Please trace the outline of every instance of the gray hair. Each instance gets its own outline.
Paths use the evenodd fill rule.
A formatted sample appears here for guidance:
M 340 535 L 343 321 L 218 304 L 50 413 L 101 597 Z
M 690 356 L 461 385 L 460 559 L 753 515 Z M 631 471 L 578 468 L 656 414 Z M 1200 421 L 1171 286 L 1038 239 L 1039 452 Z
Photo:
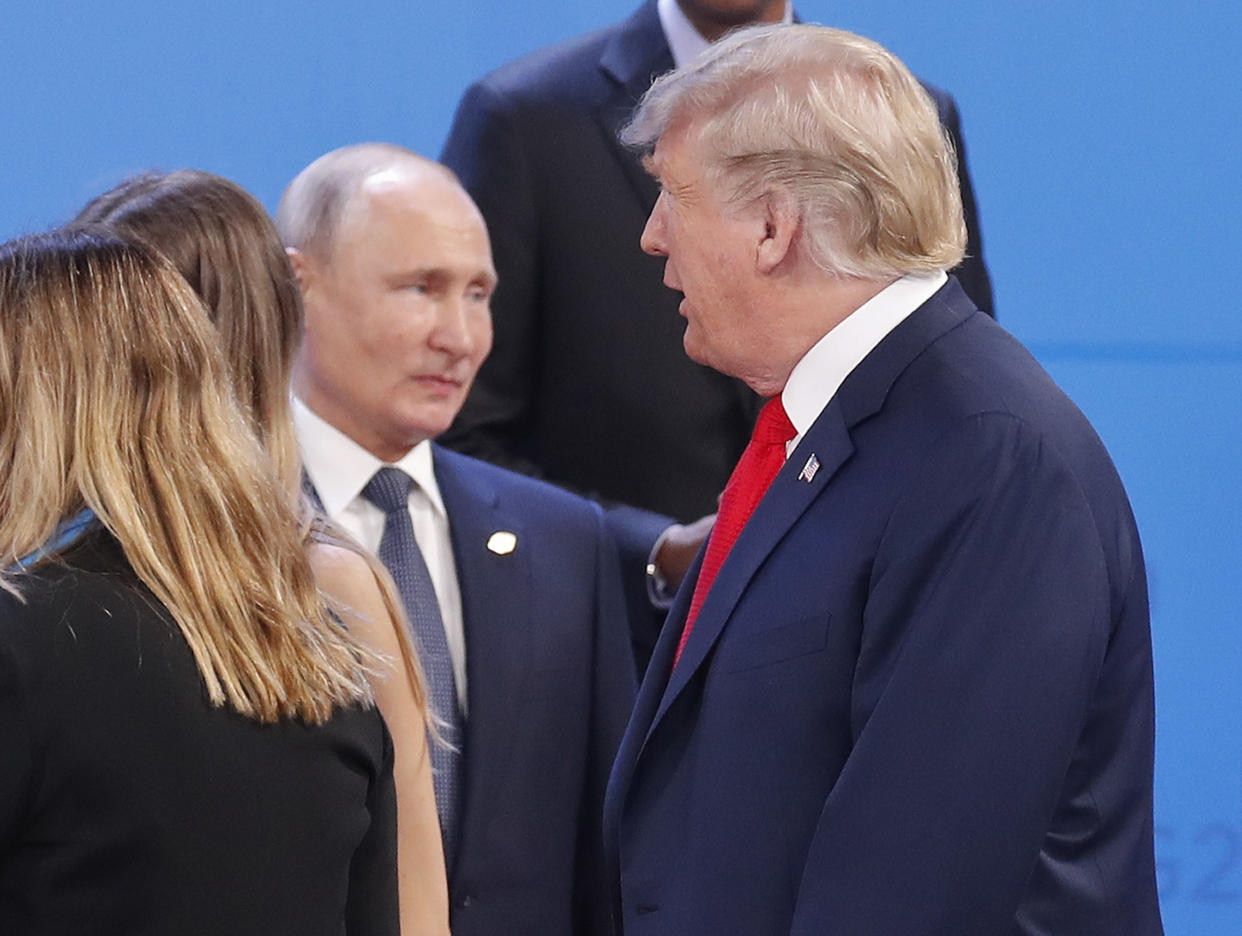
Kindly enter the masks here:
M 719 40 L 692 63 L 660 77 L 646 93 L 621 136 L 626 145 L 650 149 L 665 133 L 694 133 L 708 178 L 722 187 L 727 201 L 739 207 L 772 195 L 790 200 L 801 220 L 808 257 L 829 275 L 879 279 L 951 268 L 962 260 L 966 239 L 955 155 L 927 92 L 899 60 L 875 42 L 841 30 L 811 25 L 775 25 L 740 29 Z
M 400 166 L 409 166 L 441 173 L 456 182 L 456 176 L 446 167 L 396 144 L 372 142 L 350 145 L 334 150 L 317 159 L 299 173 L 283 193 L 275 218 L 276 227 L 285 246 L 322 258 L 328 255 L 347 206 L 364 182 L 373 175 Z

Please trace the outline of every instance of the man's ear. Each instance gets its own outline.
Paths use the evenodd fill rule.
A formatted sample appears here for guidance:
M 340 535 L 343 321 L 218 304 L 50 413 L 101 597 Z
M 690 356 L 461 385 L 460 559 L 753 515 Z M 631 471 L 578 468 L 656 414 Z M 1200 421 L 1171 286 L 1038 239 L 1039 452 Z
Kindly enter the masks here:
M 293 247 L 286 247 L 285 251 L 290 262 L 299 291 L 305 296 L 313 278 L 312 273 L 313 265 L 308 257 L 298 249 Z
M 759 200 L 757 207 L 761 214 L 763 229 L 756 253 L 756 266 L 760 273 L 769 274 L 785 261 L 791 257 L 801 221 L 800 216 L 788 195 L 779 191 L 770 191 Z

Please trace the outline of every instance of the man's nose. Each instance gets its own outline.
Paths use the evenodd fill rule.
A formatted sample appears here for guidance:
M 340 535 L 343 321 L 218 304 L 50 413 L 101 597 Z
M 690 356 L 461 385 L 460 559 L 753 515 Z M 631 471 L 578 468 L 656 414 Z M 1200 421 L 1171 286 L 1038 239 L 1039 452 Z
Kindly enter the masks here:
M 665 232 L 664 217 L 666 210 L 666 194 L 661 192 L 648 218 L 640 239 L 640 245 L 643 251 L 654 256 L 668 256 L 665 241 Z
M 454 299 L 447 299 L 439 305 L 436 324 L 431 336 L 433 346 L 456 357 L 464 357 L 471 353 L 474 348 L 475 335 L 471 325 L 471 316 L 486 314 L 483 310 L 473 307 L 472 300 L 466 297 L 461 297 Z

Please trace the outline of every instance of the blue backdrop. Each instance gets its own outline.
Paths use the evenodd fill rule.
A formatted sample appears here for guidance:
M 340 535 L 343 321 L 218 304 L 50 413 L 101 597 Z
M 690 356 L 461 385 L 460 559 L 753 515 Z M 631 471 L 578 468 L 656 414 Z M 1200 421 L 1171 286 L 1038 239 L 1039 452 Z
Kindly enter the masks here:
M 1167 930 L 1173 936 L 1233 936 L 1242 931 L 1242 618 L 1242 501 L 1237 478 L 1242 456 L 1242 323 L 1233 294 L 1242 273 L 1242 132 L 1242 15 L 1234 2 L 1203 0 L 1176 11 L 1148 0 L 1018 3 L 965 0 L 945 7 L 885 0 L 836 3 L 804 0 L 800 15 L 874 36 L 898 53 L 924 78 L 954 91 L 961 107 L 1001 322 L 1025 341 L 1094 421 L 1127 483 L 1145 541 L 1151 576 L 1158 704 L 1157 807 L 1159 872 Z M 235 178 L 273 209 L 285 183 L 310 160 L 337 145 L 378 138 L 437 155 L 458 98 L 470 79 L 525 51 L 623 17 L 638 0 L 464 0 L 455 4 L 388 0 L 223 0 L 201 5 L 177 0 L 98 0 L 94 3 L 4 1 L 0 6 L 0 169 L 0 239 L 62 222 L 95 194 L 138 169 L 194 166 Z

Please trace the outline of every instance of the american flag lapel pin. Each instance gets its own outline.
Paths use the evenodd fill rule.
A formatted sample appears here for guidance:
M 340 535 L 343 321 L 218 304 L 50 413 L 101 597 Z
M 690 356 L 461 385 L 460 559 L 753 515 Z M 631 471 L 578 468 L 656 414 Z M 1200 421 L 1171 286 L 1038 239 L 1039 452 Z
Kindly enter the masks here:
M 798 480 L 811 483 L 819 469 L 820 463 L 816 455 L 812 453 L 807 460 L 798 476 Z

